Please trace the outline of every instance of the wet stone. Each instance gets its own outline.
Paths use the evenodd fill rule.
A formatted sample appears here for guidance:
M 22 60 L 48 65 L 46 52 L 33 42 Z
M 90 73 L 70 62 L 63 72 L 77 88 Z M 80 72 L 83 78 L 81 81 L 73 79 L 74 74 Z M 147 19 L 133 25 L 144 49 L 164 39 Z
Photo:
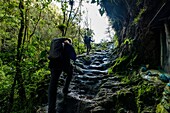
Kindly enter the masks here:
M 95 107 L 92 111 L 91 109 L 91 113 L 104 113 L 105 111 L 106 110 L 102 107 L 100 106 Z
M 93 106 L 95 102 L 94 99 L 98 97 L 99 98 L 105 98 L 106 95 L 112 95 L 112 90 L 107 88 L 101 88 L 102 82 L 102 80 L 108 78 L 108 75 L 106 78 L 107 72 L 108 67 L 109 69 L 109 63 L 110 63 L 108 59 L 107 52 L 102 50 L 98 50 L 100 51 L 95 52 L 92 54 L 86 55 L 86 53 L 81 55 L 78 55 L 73 67 L 74 71 L 74 75 L 69 87 L 70 92 L 65 99 L 64 99 L 63 95 L 61 91 L 58 91 L 57 96 L 57 113 L 101 113 L 105 113 L 105 108 L 104 108 L 101 106 Z M 112 87 L 113 85 L 108 83 L 103 87 Z M 90 109 L 86 109 L 89 105 L 90 107 Z M 62 91 L 62 88 L 59 88 L 59 90 L 61 89 Z M 63 88 L 63 84 L 62 82 L 62 86 Z M 112 82 L 114 81 L 115 77 Z

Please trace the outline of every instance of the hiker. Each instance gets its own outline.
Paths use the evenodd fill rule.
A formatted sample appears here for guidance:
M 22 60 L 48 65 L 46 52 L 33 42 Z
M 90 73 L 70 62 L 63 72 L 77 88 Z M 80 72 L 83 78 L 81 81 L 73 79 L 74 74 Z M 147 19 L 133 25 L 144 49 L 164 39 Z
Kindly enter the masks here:
M 91 49 L 91 42 L 95 42 L 91 39 L 92 38 L 85 35 L 84 38 L 84 42 L 86 47 L 86 51 L 87 55 L 88 55 Z
M 71 58 L 74 62 L 76 59 L 76 54 L 74 49 L 72 45 L 71 44 L 71 40 L 67 38 L 54 38 L 51 43 L 50 51 L 49 53 L 49 57 L 48 57 L 50 61 L 49 63 L 49 67 L 51 72 L 51 76 L 50 83 L 48 91 L 48 113 L 56 113 L 56 108 L 55 110 L 56 104 L 56 99 L 57 91 L 58 81 L 61 74 L 64 71 L 67 75 L 66 81 L 64 87 L 62 91 L 63 91 L 64 96 L 65 96 L 69 93 L 68 89 L 72 78 L 73 72 L 73 67 L 71 63 L 70 64 L 70 60 Z

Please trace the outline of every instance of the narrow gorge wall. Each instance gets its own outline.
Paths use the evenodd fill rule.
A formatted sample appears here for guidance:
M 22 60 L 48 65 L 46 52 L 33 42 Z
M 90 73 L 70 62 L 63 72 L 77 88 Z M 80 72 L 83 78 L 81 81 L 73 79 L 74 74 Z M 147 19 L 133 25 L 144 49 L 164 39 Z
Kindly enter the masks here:
M 112 26 L 115 30 L 117 35 L 119 38 L 119 44 L 121 45 L 128 38 L 132 40 L 133 42 L 131 45 L 131 51 L 135 51 L 138 56 L 138 64 L 149 64 L 151 68 L 155 68 L 160 67 L 166 71 L 166 72 L 170 73 L 170 40 L 170 24 L 170 1 L 168 0 L 132 0 L 102 0 L 101 5 L 105 10 L 108 16 L 112 22 Z

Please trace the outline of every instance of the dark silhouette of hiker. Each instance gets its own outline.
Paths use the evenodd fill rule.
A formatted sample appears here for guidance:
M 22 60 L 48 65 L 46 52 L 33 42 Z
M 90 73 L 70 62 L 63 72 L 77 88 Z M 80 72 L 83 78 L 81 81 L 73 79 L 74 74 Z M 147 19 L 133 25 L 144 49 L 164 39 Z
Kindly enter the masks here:
M 85 35 L 84 38 L 84 42 L 86 47 L 86 51 L 87 55 L 88 55 L 91 49 L 91 42 L 95 42 L 91 39 L 92 38 Z
M 76 59 L 76 54 L 74 49 L 72 45 L 71 44 L 71 40 L 67 38 L 56 38 L 52 40 L 50 49 L 49 58 L 50 62 L 49 63 L 49 67 L 51 72 L 51 76 L 50 83 L 48 91 L 48 113 L 56 113 L 56 99 L 57 91 L 58 81 L 60 76 L 63 70 L 67 75 L 66 80 L 63 90 L 64 97 L 65 96 L 70 92 L 68 90 L 70 82 L 72 78 L 73 72 L 73 67 L 70 62 L 70 60 L 71 58 L 74 62 Z

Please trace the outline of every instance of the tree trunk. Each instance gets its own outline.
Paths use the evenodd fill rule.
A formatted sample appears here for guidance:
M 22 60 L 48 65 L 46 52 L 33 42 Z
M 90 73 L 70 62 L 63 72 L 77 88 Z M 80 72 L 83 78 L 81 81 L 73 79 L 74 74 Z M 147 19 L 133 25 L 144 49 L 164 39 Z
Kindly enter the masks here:
M 22 56 L 21 49 L 22 40 L 24 31 L 24 25 L 25 27 L 24 20 L 24 11 L 23 13 L 24 9 L 24 0 L 20 0 L 20 5 L 19 5 L 21 17 L 22 17 L 21 22 L 21 26 L 19 32 L 18 39 L 17 52 L 17 56 L 16 69 L 16 73 L 18 84 L 19 95 L 22 101 L 26 98 L 25 93 L 25 89 L 23 83 L 24 82 L 22 78 L 21 71 L 21 66 L 20 64 Z
M 70 4 L 71 8 L 70 6 L 70 11 L 69 16 L 67 21 L 66 26 L 64 33 L 64 36 L 66 36 L 67 30 L 69 26 L 69 23 L 71 18 L 71 14 L 73 10 L 73 4 Z M 74 1 L 72 0 L 71 0 L 72 2 Z
M 66 0 L 63 2 L 65 3 L 61 2 L 61 4 L 63 15 L 63 24 L 65 24 L 66 18 L 66 7 L 65 6 Z M 64 35 L 65 33 L 65 27 L 62 31 L 61 29 L 62 35 L 62 36 L 66 36 Z
M 10 113 L 11 110 L 13 105 L 14 98 L 14 94 L 16 82 L 18 83 L 18 91 L 20 98 L 20 104 L 21 106 L 26 98 L 25 90 L 24 86 L 23 82 L 24 84 L 24 81 L 22 77 L 21 70 L 21 64 L 20 64 L 22 56 L 21 49 L 22 41 L 24 30 L 25 25 L 24 24 L 24 0 L 20 0 L 19 6 L 21 18 L 21 20 L 20 24 L 21 24 L 18 36 L 17 52 L 17 54 L 16 58 L 17 56 L 16 60 L 17 58 L 16 65 L 16 74 L 14 78 L 14 81 L 12 86 L 9 100 L 9 104 L 8 113 Z

